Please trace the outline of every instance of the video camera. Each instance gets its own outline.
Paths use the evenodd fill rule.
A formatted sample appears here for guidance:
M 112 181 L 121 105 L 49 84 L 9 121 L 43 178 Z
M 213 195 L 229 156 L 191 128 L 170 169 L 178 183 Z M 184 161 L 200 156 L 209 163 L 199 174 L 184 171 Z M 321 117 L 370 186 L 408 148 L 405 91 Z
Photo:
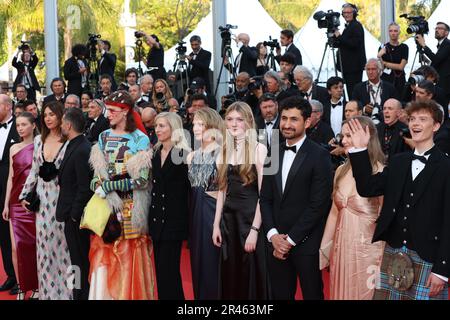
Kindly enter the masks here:
M 231 45 L 231 34 L 230 29 L 237 29 L 238 27 L 234 25 L 227 24 L 224 26 L 219 26 L 218 30 L 219 29 L 222 40 L 224 45 Z
M 327 29 L 327 32 L 329 37 L 333 35 L 340 25 L 340 14 L 339 12 L 335 12 L 331 9 L 326 12 L 322 11 L 320 11 L 316 12 L 313 16 L 314 19 L 317 20 L 318 24 L 318 28 L 323 29 Z
M 101 40 L 101 35 L 99 34 L 88 34 L 89 38 L 88 42 L 95 45 L 100 38 Z
M 270 37 L 269 35 L 269 41 L 264 41 L 263 44 L 265 46 L 267 46 L 273 49 L 274 48 L 278 49 L 280 48 L 280 44 L 278 43 L 278 39 L 272 39 L 271 35 Z
M 424 16 L 411 16 L 407 14 L 403 14 L 399 16 L 408 20 L 409 20 L 409 24 L 407 29 L 407 33 L 409 34 L 413 34 L 413 33 L 418 34 L 425 35 L 423 34 L 428 34 L 429 30 L 429 26 L 427 21 L 426 21 Z
M 30 48 L 30 43 L 27 41 L 21 41 L 21 45 L 18 48 L 18 49 L 23 51 L 24 50 L 29 50 Z
M 178 42 L 178 46 L 175 49 L 175 50 L 180 57 L 180 59 L 184 59 L 187 51 L 187 47 L 183 44 L 185 44 L 187 43 L 182 40 Z

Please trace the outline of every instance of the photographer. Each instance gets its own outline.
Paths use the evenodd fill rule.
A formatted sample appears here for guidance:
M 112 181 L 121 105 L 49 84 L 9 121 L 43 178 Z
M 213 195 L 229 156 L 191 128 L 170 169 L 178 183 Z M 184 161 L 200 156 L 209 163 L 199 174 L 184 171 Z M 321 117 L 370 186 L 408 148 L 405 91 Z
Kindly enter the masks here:
M 264 92 L 273 94 L 277 99 L 279 103 L 283 98 L 281 93 L 286 89 L 286 85 L 285 84 L 281 79 L 276 71 L 272 70 L 270 70 L 265 73 L 264 78 L 266 86 Z
M 155 81 L 158 79 L 165 79 L 166 75 L 166 71 L 164 68 L 164 50 L 163 45 L 159 42 L 159 38 L 154 34 L 150 36 L 143 32 L 135 32 L 135 36 L 139 37 L 143 36 L 145 41 L 150 48 L 147 57 L 147 68 L 158 68 L 147 72 L 152 76 Z
M 384 67 L 384 71 L 381 77 L 382 80 L 389 82 L 394 86 L 397 91 L 398 95 L 401 95 L 406 82 L 404 69 L 407 64 L 408 60 L 409 49 L 407 45 L 403 43 L 399 44 L 400 26 L 394 22 L 389 25 L 389 33 L 390 41 L 379 48 L 378 57 L 379 58 Z
M 400 114 L 402 107 L 400 101 L 393 99 L 388 99 L 383 106 L 383 119 L 385 120 L 377 125 L 377 130 L 379 139 L 383 152 L 388 160 L 395 154 L 411 150 L 410 144 L 412 146 L 411 136 L 407 125 L 399 121 Z
M 313 81 L 313 76 L 310 70 L 304 66 L 296 66 L 293 72 L 295 81 L 299 91 L 298 95 L 300 95 L 305 99 L 309 101 L 313 99 L 318 100 L 324 105 L 326 104 L 329 99 L 329 94 L 326 88 L 316 85 Z
M 262 76 L 271 68 L 268 66 L 267 55 L 267 48 L 264 44 L 263 42 L 259 42 L 256 46 L 257 53 L 258 57 L 257 58 L 256 75 L 258 76 Z
M 428 56 L 431 61 L 431 66 L 435 68 L 439 73 L 440 79 L 438 83 L 438 86 L 445 90 L 448 98 L 450 98 L 450 40 L 447 38 L 449 34 L 449 25 L 443 22 L 438 22 L 435 29 L 435 37 L 438 41 L 437 49 L 438 47 L 437 53 L 433 53 L 430 48 L 426 44 L 423 35 L 419 34 L 416 35 L 416 40 L 419 45 L 424 49 L 424 53 Z
M 15 91 L 15 96 L 13 100 L 14 105 L 16 105 L 19 103 L 23 103 L 28 100 L 27 95 L 28 93 L 25 85 L 21 84 L 18 84 Z M 32 99 L 31 101 L 33 101 Z
M 117 89 L 117 84 L 115 80 L 114 75 L 116 64 L 117 58 L 115 54 L 109 52 L 111 48 L 110 42 L 106 40 L 98 40 L 98 48 L 101 54 L 101 58 L 98 62 L 98 74 L 101 75 L 108 74 L 111 78 L 112 88 L 112 92 L 115 92 Z
M 240 33 L 235 39 L 237 47 L 239 48 L 239 53 L 235 60 L 234 66 L 231 66 L 227 56 L 224 57 L 224 64 L 227 69 L 232 71 L 232 67 L 237 75 L 242 72 L 246 72 L 252 77 L 256 75 L 256 67 L 258 54 L 256 47 L 249 47 L 250 39 L 249 35 L 244 33 Z
M 287 53 L 291 53 L 294 55 L 295 59 L 295 65 L 302 65 L 302 56 L 298 48 L 293 43 L 294 34 L 292 30 L 291 30 L 286 29 L 281 31 L 280 37 L 280 41 L 281 45 L 282 46 L 286 47 L 285 51 L 285 55 Z M 281 47 L 277 47 L 276 50 L 276 60 L 280 65 L 281 57 Z
M 341 58 L 343 77 L 346 82 L 348 96 L 352 97 L 354 86 L 362 81 L 363 72 L 366 61 L 364 34 L 364 29 L 362 25 L 356 18 L 358 15 L 358 10 L 355 5 L 349 3 L 342 5 L 342 15 L 346 22 L 346 26 L 342 34 L 337 30 L 334 35 L 336 39 L 335 45 L 339 50 Z M 340 67 L 339 62 L 337 67 Z
M 65 61 L 64 66 L 64 78 L 68 81 L 67 90 L 67 94 L 74 94 L 80 97 L 83 91 L 83 89 L 88 88 L 88 76 L 89 72 L 88 68 L 88 64 L 85 58 L 88 53 L 85 45 L 81 44 L 77 44 L 72 47 L 72 57 Z
M 36 90 L 40 90 L 40 87 L 36 77 L 34 69 L 36 68 L 39 59 L 30 46 L 27 42 L 22 42 L 22 45 L 19 46 L 17 51 L 12 61 L 12 66 L 17 69 L 17 75 L 13 85 L 13 92 L 16 92 L 17 85 L 22 84 L 24 85 L 27 91 L 27 96 L 29 100 L 36 101 Z
M 324 107 L 320 101 L 312 99 L 310 102 L 312 109 L 310 120 L 310 125 L 306 132 L 308 138 L 320 145 L 327 145 L 332 138 L 336 137 L 330 125 L 323 121 L 322 118 L 324 110 Z
M 97 94 L 95 98 L 98 99 L 103 100 L 107 98 L 111 93 L 112 95 L 112 79 L 110 75 L 108 74 L 102 74 L 100 77 L 99 86 L 100 84 L 100 90 Z
M 195 35 L 190 38 L 190 44 L 193 51 L 188 55 L 186 57 L 189 63 L 188 68 L 189 84 L 191 84 L 194 78 L 202 78 L 206 85 L 206 91 L 211 93 L 211 87 L 209 79 L 209 68 L 211 61 L 211 52 L 206 50 L 201 47 L 201 39 L 199 35 Z
M 119 86 L 118 90 L 122 90 L 129 91 L 130 86 L 137 84 L 138 76 L 138 70 L 135 68 L 130 68 L 125 71 L 125 79 L 126 81 L 121 83 Z
M 65 94 L 66 85 L 63 79 L 58 77 L 52 80 L 50 87 L 52 91 L 52 94 L 46 96 L 43 100 L 43 106 L 47 105 L 50 102 L 54 101 L 58 101 L 62 103 L 64 103 L 66 98 L 66 92 Z
M 281 56 L 279 64 L 280 64 L 280 71 L 284 72 L 288 77 L 289 80 L 291 84 L 295 86 L 295 82 L 293 74 L 293 71 L 296 65 L 295 60 L 295 56 L 291 53 L 286 53 L 282 56 Z
M 365 68 L 368 80 L 357 84 L 354 89 L 352 99 L 360 101 L 363 106 L 363 114 L 372 118 L 373 121 L 376 125 L 382 121 L 382 111 L 381 106 L 383 106 L 386 100 L 393 98 L 397 98 L 397 93 L 393 85 L 388 82 L 380 80 L 381 74 L 383 71 L 383 67 L 380 61 L 374 57 L 368 60 Z
M 171 91 L 166 81 L 162 79 L 157 79 L 154 83 L 152 100 L 153 98 L 153 103 L 158 113 L 162 112 L 173 111 L 179 107 L 178 100 L 174 99 Z

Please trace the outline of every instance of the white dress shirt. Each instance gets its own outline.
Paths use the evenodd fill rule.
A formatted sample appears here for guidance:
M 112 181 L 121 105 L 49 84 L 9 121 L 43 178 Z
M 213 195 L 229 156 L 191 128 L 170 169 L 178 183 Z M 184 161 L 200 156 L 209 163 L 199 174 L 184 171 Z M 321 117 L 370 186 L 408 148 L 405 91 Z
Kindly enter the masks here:
M 0 161 L 2 160 L 4 151 L 7 141 L 12 125 L 12 121 L 11 121 L 13 117 L 12 116 L 4 123 L 7 123 L 7 127 L 6 129 L 3 127 L 0 128 Z
M 268 120 L 264 120 L 265 125 L 265 129 L 266 133 L 268 146 L 270 146 L 272 137 L 272 133 L 275 122 L 277 121 L 278 115 L 271 121 L 270 120 L 271 124 L 267 124 Z
M 296 156 L 299 152 L 300 149 L 306 138 L 306 135 L 300 140 L 293 145 L 296 146 L 296 154 L 292 151 L 285 151 L 284 153 L 282 167 L 282 191 L 284 194 L 284 191 L 289 172 Z M 276 228 L 272 228 L 267 234 L 268 241 L 271 242 L 271 237 L 276 234 L 280 234 Z M 288 240 L 291 245 L 295 246 L 297 244 L 288 236 L 287 240 Z
M 342 96 L 338 103 L 340 103 L 341 104 L 333 108 L 330 104 L 330 124 L 335 136 L 339 133 L 341 132 L 342 122 L 342 117 L 344 108 L 343 103 L 343 98 Z M 333 103 L 332 101 L 329 102 Z

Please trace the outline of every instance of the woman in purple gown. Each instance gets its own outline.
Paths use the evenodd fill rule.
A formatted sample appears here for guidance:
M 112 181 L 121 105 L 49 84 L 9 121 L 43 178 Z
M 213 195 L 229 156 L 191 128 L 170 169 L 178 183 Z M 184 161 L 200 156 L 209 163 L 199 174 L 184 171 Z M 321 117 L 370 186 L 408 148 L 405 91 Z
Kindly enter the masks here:
M 35 213 L 26 211 L 21 205 L 19 201 L 19 197 L 32 165 L 34 145 L 33 144 L 34 135 L 36 128 L 34 117 L 31 113 L 25 112 L 17 117 L 16 122 L 17 130 L 23 142 L 12 145 L 10 152 L 10 167 L 5 200 L 4 210 L 2 214 L 3 219 L 10 221 L 13 262 L 19 284 L 19 292 L 17 296 L 17 300 L 24 300 L 26 291 L 34 290 L 30 299 L 37 297 L 38 282 L 37 277 L 36 246 L 36 236 Z

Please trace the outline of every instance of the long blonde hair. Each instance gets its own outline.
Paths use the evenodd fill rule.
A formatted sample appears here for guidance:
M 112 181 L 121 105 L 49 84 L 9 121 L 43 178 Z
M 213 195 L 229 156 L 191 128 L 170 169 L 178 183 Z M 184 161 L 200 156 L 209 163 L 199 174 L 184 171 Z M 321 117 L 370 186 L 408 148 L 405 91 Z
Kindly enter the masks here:
M 246 126 L 246 133 L 244 143 L 245 152 L 244 157 L 244 163 L 239 165 L 239 174 L 243 182 L 243 185 L 246 186 L 254 182 L 257 178 L 253 165 L 255 162 L 256 156 L 257 136 L 255 120 L 250 106 L 244 102 L 238 101 L 229 106 L 225 114 L 225 119 L 231 112 L 235 111 L 239 113 L 244 119 Z M 233 154 L 236 143 L 233 136 L 229 132 L 225 127 L 224 134 L 224 141 L 222 149 L 222 160 L 218 167 L 219 190 L 224 190 L 228 183 L 227 179 L 228 161 Z
M 180 116 L 175 113 L 171 112 L 163 112 L 158 114 L 155 118 L 155 123 L 162 118 L 166 119 L 168 123 L 171 128 L 171 140 L 175 148 L 183 149 L 189 152 L 190 148 L 185 136 L 182 123 Z M 156 151 L 161 147 L 162 143 L 158 141 L 159 142 L 155 144 L 154 149 Z
M 194 114 L 194 119 L 197 118 L 203 122 L 205 127 L 205 130 L 210 131 L 210 136 L 218 145 L 222 146 L 223 140 L 223 134 L 225 130 L 224 122 L 217 111 L 208 107 L 197 110 Z
M 380 165 L 385 165 L 385 156 L 382 150 L 380 142 L 378 136 L 377 130 L 374 123 L 369 117 L 363 116 L 355 116 L 342 122 L 342 127 L 346 124 L 348 124 L 351 119 L 355 119 L 359 121 L 363 129 L 369 126 L 370 138 L 367 148 L 372 169 L 372 173 L 376 173 L 378 170 Z M 348 158 L 346 161 L 338 170 L 335 177 L 334 188 L 336 192 L 338 183 L 352 167 Z

